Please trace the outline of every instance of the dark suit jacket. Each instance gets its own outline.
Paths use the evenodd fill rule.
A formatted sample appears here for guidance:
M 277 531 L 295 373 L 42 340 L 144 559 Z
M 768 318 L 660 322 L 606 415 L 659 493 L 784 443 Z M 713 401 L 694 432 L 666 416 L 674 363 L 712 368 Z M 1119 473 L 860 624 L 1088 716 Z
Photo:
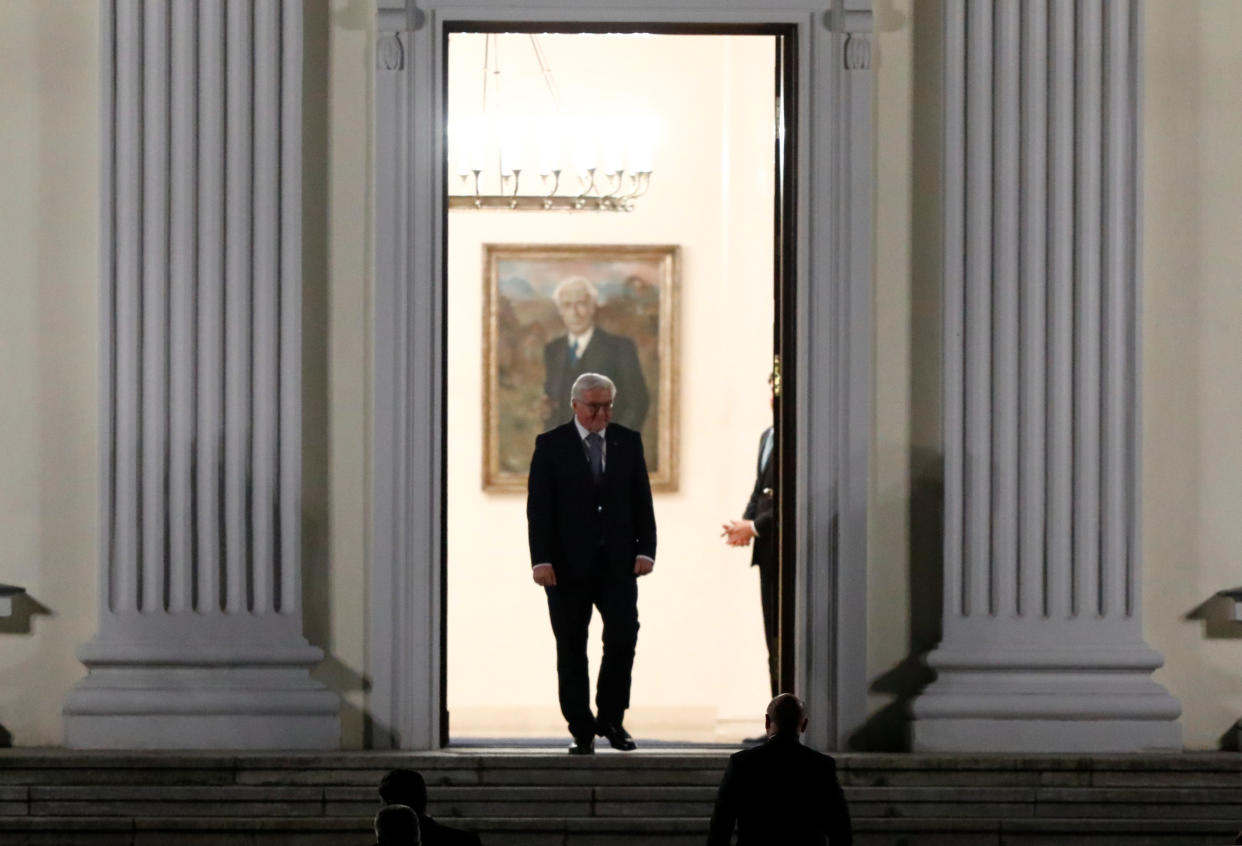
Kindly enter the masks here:
M 617 574 L 632 573 L 636 555 L 656 556 L 656 527 L 648 475 L 640 433 L 612 423 L 604 431 L 606 446 L 603 480 L 598 489 L 592 478 L 586 451 L 573 420 L 537 437 L 528 479 L 527 517 L 531 564 L 552 563 L 559 583 L 585 580 L 591 573 L 598 549 L 602 546 L 610 568 Z
M 743 519 L 753 520 L 758 536 L 752 543 L 752 565 L 767 566 L 776 562 L 777 551 L 776 500 L 776 469 L 778 454 L 774 443 L 766 466 L 761 463 L 763 455 L 763 445 L 767 434 L 767 430 L 760 438 L 756 481 L 743 515 Z
M 728 846 L 736 823 L 738 834 L 737 846 L 766 846 L 773 843 L 782 846 L 842 846 L 852 843 L 852 828 L 843 792 L 837 779 L 835 763 L 832 758 L 802 745 L 797 738 L 772 738 L 761 745 L 738 752 L 731 757 L 719 788 L 711 821 L 708 846 Z
M 546 429 L 567 421 L 571 413 L 568 407 L 572 385 L 579 375 L 589 372 L 598 373 L 609 377 L 617 387 L 613 422 L 641 432 L 649 407 L 649 396 L 633 340 L 627 337 L 610 333 L 596 325 L 590 342 L 574 366 L 569 365 L 568 336 L 562 336 L 546 344 L 544 350 L 545 374 L 545 393 L 552 403 L 549 416 L 545 423 Z
M 421 836 L 420 841 L 421 846 L 480 846 L 481 842 L 477 834 L 443 825 L 430 817 L 419 814 Z

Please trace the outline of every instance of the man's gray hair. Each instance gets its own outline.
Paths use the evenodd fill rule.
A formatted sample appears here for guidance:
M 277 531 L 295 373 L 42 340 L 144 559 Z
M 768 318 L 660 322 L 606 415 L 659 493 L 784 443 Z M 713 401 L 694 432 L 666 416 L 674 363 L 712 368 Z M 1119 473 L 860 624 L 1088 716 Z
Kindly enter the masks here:
M 616 385 L 609 377 L 596 373 L 582 373 L 575 381 L 571 389 L 571 401 L 582 401 L 584 393 L 601 388 L 608 388 L 611 393 L 611 397 L 614 402 L 617 395 Z
M 562 280 L 553 291 L 553 300 L 559 303 L 563 294 L 574 288 L 581 287 L 585 288 L 594 302 L 598 304 L 600 300 L 597 287 L 585 277 L 577 276 L 571 276 Z

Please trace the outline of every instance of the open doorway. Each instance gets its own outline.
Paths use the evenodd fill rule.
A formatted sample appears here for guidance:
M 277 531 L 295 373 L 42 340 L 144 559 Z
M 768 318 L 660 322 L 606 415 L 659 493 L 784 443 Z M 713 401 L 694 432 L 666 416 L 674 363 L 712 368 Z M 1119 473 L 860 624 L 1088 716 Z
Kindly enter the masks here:
M 556 702 L 555 646 L 543 591 L 530 581 L 521 461 L 529 458 L 534 436 L 557 412 L 542 402 L 544 348 L 565 331 L 551 297 L 559 276 L 596 273 L 594 318 L 601 330 L 634 336 L 649 406 L 639 423 L 652 472 L 659 537 L 656 570 L 639 582 L 639 633 L 627 727 L 641 741 L 733 743 L 758 733 L 769 690 L 758 573 L 748 548 L 729 548 L 721 537 L 721 523 L 740 516 L 755 483 L 760 434 L 773 423 L 767 387 L 778 340 L 776 296 L 782 244 L 778 188 L 780 36 L 769 34 L 553 34 L 454 32 L 447 37 L 448 194 L 473 194 L 475 163 L 453 160 L 473 156 L 489 170 L 497 172 L 501 149 L 461 153 L 460 132 L 488 132 L 483 80 L 504 80 L 486 96 L 507 97 L 527 127 L 552 111 L 538 105 L 551 69 L 561 109 L 612 117 L 634 108 L 653 137 L 650 180 L 626 210 L 449 209 L 445 228 L 446 352 L 444 690 L 449 742 L 460 743 L 563 741 L 566 730 Z M 534 148 L 526 150 L 527 195 L 546 188 Z M 600 665 L 598 614 L 588 644 L 592 672 Z M 478 194 L 502 194 L 508 186 L 496 175 Z M 563 180 L 570 181 L 573 150 L 564 150 Z M 627 184 L 614 197 L 636 192 Z

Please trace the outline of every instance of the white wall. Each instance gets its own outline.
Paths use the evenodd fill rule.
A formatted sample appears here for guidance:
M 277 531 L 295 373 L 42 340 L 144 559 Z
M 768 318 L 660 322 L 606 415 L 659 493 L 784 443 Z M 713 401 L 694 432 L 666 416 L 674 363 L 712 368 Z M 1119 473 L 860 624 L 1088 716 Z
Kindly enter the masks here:
M 1182 703 L 1186 746 L 1212 749 L 1242 713 L 1242 624 L 1221 624 L 1217 603 L 1210 605 L 1211 623 L 1195 618 L 1197 609 L 1217 591 L 1242 585 L 1242 318 L 1242 112 L 1237 105 L 1242 99 L 1242 5 L 1231 0 L 1203 0 L 1197 3 L 1146 3 L 1144 140 L 1143 471 L 1144 627 L 1151 645 L 1165 657 L 1165 667 L 1155 675 Z
M 768 692 L 757 574 L 749 565 L 749 550 L 727 549 L 719 535 L 722 521 L 739 516 L 753 484 L 758 435 L 771 421 L 766 380 L 772 355 L 774 38 L 763 37 L 649 36 L 543 36 L 543 46 L 565 104 L 630 102 L 656 113 L 660 129 L 652 187 L 631 213 L 527 213 L 455 211 L 449 215 L 448 440 L 448 699 L 453 735 L 505 732 L 560 736 L 565 728 L 556 705 L 555 651 L 543 591 L 530 581 L 523 494 L 482 492 L 482 245 L 486 243 L 679 244 L 682 258 L 678 356 L 681 458 L 679 490 L 655 496 L 659 541 L 656 571 L 639 582 L 640 631 L 633 681 L 630 727 L 692 740 L 711 738 L 716 718 L 750 717 L 749 734 L 757 733 Z M 478 108 L 484 36 L 457 34 L 449 38 L 450 110 Z M 524 83 L 544 93 L 525 36 L 501 36 L 499 46 L 507 93 Z M 591 667 L 599 668 L 598 615 L 592 632 Z
M 346 749 L 364 745 L 366 651 L 368 523 L 370 487 L 370 338 L 373 237 L 372 181 L 374 52 L 374 9 L 371 3 L 336 0 L 330 3 L 305 3 L 306 56 L 304 89 L 304 374 L 303 397 L 304 558 L 303 571 L 306 636 L 328 654 L 315 676 L 343 694 L 342 743 Z
M 871 460 L 868 580 L 868 672 L 871 683 L 870 706 L 878 722 L 868 733 L 873 744 L 879 735 L 900 747 L 901 702 L 932 677 L 917 658 L 935 644 L 939 631 L 939 589 L 942 538 L 938 521 L 942 471 L 940 384 L 939 121 L 939 52 L 941 9 L 937 0 L 876 3 L 873 65 L 875 76 L 875 314 L 873 449 Z
M 62 737 L 60 707 L 67 689 L 85 672 L 74 651 L 95 633 L 97 572 L 98 401 L 97 358 L 98 133 L 97 6 L 90 0 L 70 3 L 0 2 L 0 269 L 0 582 L 26 587 L 32 602 L 18 601 L 14 618 L 0 618 L 0 723 L 18 745 L 58 744 Z

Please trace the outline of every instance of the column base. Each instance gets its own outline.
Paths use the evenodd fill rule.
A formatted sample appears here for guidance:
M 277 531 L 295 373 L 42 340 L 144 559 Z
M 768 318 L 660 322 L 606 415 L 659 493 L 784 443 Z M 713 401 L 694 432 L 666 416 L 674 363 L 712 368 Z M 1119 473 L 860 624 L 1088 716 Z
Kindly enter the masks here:
M 912 726 L 913 752 L 977 753 L 982 752 L 1017 753 L 1109 753 L 1132 752 L 1177 752 L 1182 750 L 1181 726 L 1175 722 L 1112 719 L 1087 721 L 1032 719 L 1000 719 L 969 718 L 965 719 L 917 719 Z
M 1141 644 L 1118 649 L 1093 647 L 1033 651 L 992 649 L 969 655 L 957 650 L 936 650 L 926 659 L 938 677 L 912 704 L 912 743 L 916 752 L 1098 753 L 1115 752 L 1181 751 L 1180 703 L 1149 676 L 1160 663 L 1160 656 Z
M 78 715 L 65 714 L 65 746 L 72 749 L 285 751 L 335 751 L 340 747 L 340 724 L 337 716 L 241 715 L 186 715 L 152 714 L 136 716 Z
M 323 657 L 320 649 L 307 645 L 212 644 L 195 648 L 184 644 L 118 643 L 96 640 L 79 651 L 90 672 L 68 694 L 63 710 L 66 747 L 84 749 L 336 750 L 340 745 L 340 696 L 310 677 L 310 668 Z

